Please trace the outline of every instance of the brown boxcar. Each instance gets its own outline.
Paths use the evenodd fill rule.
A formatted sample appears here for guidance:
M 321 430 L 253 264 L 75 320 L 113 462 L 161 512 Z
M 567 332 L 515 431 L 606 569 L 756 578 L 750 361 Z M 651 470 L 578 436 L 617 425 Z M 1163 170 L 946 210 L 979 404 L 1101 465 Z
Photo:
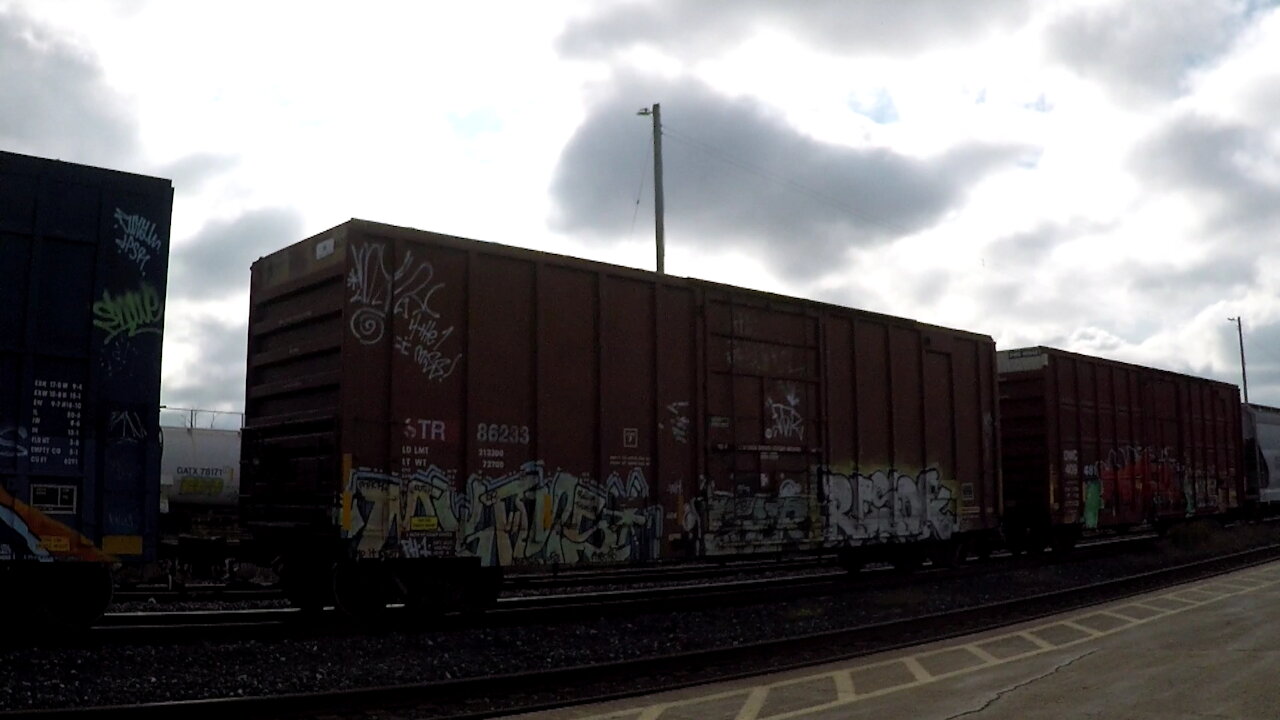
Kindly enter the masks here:
M 381 560 L 411 593 L 477 567 L 548 566 L 585 563 L 646 563 L 699 557 L 893 545 L 950 551 L 997 528 L 999 504 L 995 354 L 991 338 L 829 305 L 414 230 L 354 220 L 256 261 L 252 271 L 242 510 L 254 533 L 317 588 L 331 557 Z
M 1199 515 L 1224 514 L 1238 507 L 1243 498 L 1240 401 L 1236 385 L 1042 347 L 999 352 L 1002 453 L 1007 532 L 1011 544 L 1038 547 L 1051 542 L 1070 545 L 1082 531 L 1135 527 Z

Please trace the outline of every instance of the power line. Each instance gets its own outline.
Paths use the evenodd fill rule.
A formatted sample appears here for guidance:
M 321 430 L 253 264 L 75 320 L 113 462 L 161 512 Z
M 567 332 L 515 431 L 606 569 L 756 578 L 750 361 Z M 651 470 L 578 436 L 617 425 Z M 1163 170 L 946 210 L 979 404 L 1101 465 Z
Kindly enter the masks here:
M 634 236 L 635 226 L 642 197 L 644 187 L 648 172 L 648 163 L 642 161 L 642 173 L 637 191 L 630 234 Z

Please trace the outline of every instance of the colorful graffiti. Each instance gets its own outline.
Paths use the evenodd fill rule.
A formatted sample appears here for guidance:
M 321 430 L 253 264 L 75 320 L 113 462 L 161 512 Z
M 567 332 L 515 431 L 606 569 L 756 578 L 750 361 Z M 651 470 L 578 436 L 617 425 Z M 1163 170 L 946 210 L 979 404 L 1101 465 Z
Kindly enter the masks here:
M 0 561 L 11 560 L 30 560 L 46 562 L 65 557 L 86 561 L 108 561 L 112 558 L 95 547 L 92 541 L 64 524 L 54 520 L 0 488 Z
M 548 473 L 541 462 L 526 462 L 518 471 L 495 477 L 472 475 L 461 492 L 455 491 L 453 474 L 433 465 L 404 479 L 369 470 L 352 471 L 344 498 L 343 528 L 358 555 L 375 557 L 476 556 L 486 565 L 598 563 L 653 560 L 659 556 L 662 533 L 662 510 L 650 500 L 650 488 L 641 469 L 612 473 L 603 484 L 561 471 Z
M 1107 515 L 1115 516 L 1130 508 L 1146 506 L 1138 494 L 1143 492 L 1144 484 L 1149 486 L 1153 503 L 1158 510 L 1179 508 L 1187 516 L 1195 515 L 1199 508 L 1216 508 L 1219 502 L 1220 480 L 1189 462 L 1180 462 L 1173 448 L 1152 446 L 1124 446 L 1110 450 L 1106 458 L 1083 466 L 1083 523 L 1086 528 L 1093 529 L 1105 523 Z M 1069 456 L 1078 456 L 1075 450 L 1064 451 L 1064 463 Z M 1065 474 L 1072 475 L 1072 466 L 1068 462 Z
M 826 471 L 822 473 L 827 541 L 843 544 L 865 544 L 888 541 L 948 539 L 957 528 L 957 500 L 951 483 L 946 482 L 937 468 L 928 468 L 913 476 L 893 469 L 881 470 L 868 475 L 858 473 L 848 474 Z

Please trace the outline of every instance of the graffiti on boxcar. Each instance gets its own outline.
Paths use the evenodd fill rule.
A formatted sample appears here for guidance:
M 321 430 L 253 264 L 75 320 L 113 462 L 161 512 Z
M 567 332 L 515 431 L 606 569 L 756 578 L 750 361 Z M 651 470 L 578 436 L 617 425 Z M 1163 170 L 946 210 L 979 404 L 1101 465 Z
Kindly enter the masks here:
M 348 486 L 343 525 L 357 552 L 365 556 L 413 557 L 456 554 L 479 557 L 485 565 L 539 564 L 640 561 L 658 558 L 662 528 L 661 508 L 650 501 L 649 486 L 640 467 L 611 474 L 603 484 L 562 471 L 547 473 L 541 462 L 526 462 L 515 472 L 491 477 L 477 474 L 467 479 L 464 491 L 456 492 L 453 474 L 433 465 L 404 479 L 368 470 L 353 471 Z
M 113 295 L 109 290 L 104 290 L 101 298 L 93 303 L 92 312 L 94 316 L 93 325 L 103 330 L 107 333 L 103 344 L 108 344 L 121 335 L 131 338 L 143 333 L 160 334 L 163 309 L 163 303 L 157 290 L 149 283 L 141 282 L 136 289 L 123 292 Z
M 710 493 L 706 500 L 707 523 L 700 539 L 700 550 L 709 555 L 774 550 L 810 541 L 815 505 L 813 497 L 804 493 L 802 485 L 791 478 L 784 478 L 773 493 L 752 490 L 752 485 L 743 485 L 734 492 L 708 489 L 703 481 L 703 493 Z
M 680 443 L 687 444 L 689 440 L 690 419 L 688 415 L 689 401 L 678 401 L 667 405 L 668 421 L 673 439 Z
M 956 498 L 950 483 L 944 481 L 937 468 L 928 468 L 914 476 L 891 469 L 877 471 L 867 475 L 859 473 L 845 474 L 829 471 L 821 472 L 826 518 L 825 530 L 828 541 L 858 544 L 889 541 L 943 539 L 949 538 L 957 527 Z
M 91 540 L 64 524 L 55 520 L 9 494 L 4 488 L 0 488 L 0 560 L 18 560 L 53 561 L 56 556 L 70 557 L 87 561 L 102 561 L 112 559 L 96 548 Z
M 799 410 L 800 401 L 794 390 L 789 390 L 786 395 L 783 402 L 776 402 L 771 398 L 765 397 L 765 410 L 770 424 L 765 430 L 765 438 L 769 440 L 797 440 L 802 441 L 804 436 L 804 420 Z
M 352 293 L 348 303 L 360 306 L 351 313 L 350 326 L 353 336 L 363 344 L 374 344 L 381 340 L 385 332 L 386 316 L 391 297 L 391 278 L 383 263 L 384 245 L 378 244 L 351 245 L 351 266 L 346 279 L 348 290 Z
M 12 508 L 0 504 L 0 560 L 8 560 L 25 557 L 40 560 L 52 560 L 49 551 L 41 545 L 40 540 L 32 531 L 24 519 Z
M 1198 508 L 1214 508 L 1219 502 L 1219 479 L 1189 461 L 1180 461 L 1172 446 L 1122 446 L 1109 450 L 1105 459 L 1083 465 L 1084 500 L 1083 521 L 1086 528 L 1096 528 L 1104 511 L 1110 509 L 1116 511 L 1141 504 L 1137 495 L 1145 482 L 1153 488 L 1152 499 L 1157 508 L 1173 508 L 1180 505 L 1187 516 L 1194 515 Z M 1078 454 L 1073 450 L 1064 450 L 1064 461 Z
M 0 430 L 0 457 L 22 458 L 28 455 L 29 434 L 27 428 L 19 426 L 8 426 Z
M 454 332 L 453 326 L 441 329 L 436 318 L 416 314 L 410 317 L 410 331 L 407 336 L 396 335 L 396 349 L 404 355 L 411 355 L 415 364 L 431 380 L 442 380 L 452 374 L 461 358 L 461 352 L 449 356 L 441 348 Z
M 147 435 L 146 428 L 138 414 L 133 411 L 124 410 L 120 411 L 111 411 L 109 418 L 108 435 L 110 439 L 129 441 L 141 441 L 146 439 Z
M 434 267 L 429 261 L 415 259 L 413 250 L 406 250 L 398 267 L 393 272 L 386 264 L 386 245 L 379 243 L 351 245 L 351 266 L 346 281 L 350 293 L 349 304 L 357 306 L 350 314 L 349 326 L 354 337 L 362 344 L 371 345 L 383 340 L 390 317 L 397 316 L 407 320 L 407 332 L 394 334 L 393 346 L 402 355 L 410 357 L 428 379 L 442 381 L 453 373 L 462 358 L 462 353 L 447 350 L 456 328 L 431 307 L 431 297 L 445 287 L 445 283 L 436 281 Z
M 162 248 L 155 223 L 138 214 L 129 214 L 116 207 L 114 214 L 114 228 L 117 232 L 115 243 L 118 253 L 136 264 L 141 274 L 146 276 L 146 266 L 155 253 L 160 252 Z

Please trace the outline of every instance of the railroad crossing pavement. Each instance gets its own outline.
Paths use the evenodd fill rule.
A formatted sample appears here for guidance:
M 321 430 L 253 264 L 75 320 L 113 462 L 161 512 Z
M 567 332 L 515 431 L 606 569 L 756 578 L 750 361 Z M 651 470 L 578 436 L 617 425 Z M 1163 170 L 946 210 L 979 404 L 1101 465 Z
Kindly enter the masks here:
M 1150 720 L 1178 718 L 1280 718 L 1280 563 L 1273 563 L 1206 581 L 994 631 L 841 663 L 737 682 L 715 684 L 651 696 L 526 716 L 567 720 L 803 720 L 858 718 L 932 720 L 1015 718 L 1092 718 Z

